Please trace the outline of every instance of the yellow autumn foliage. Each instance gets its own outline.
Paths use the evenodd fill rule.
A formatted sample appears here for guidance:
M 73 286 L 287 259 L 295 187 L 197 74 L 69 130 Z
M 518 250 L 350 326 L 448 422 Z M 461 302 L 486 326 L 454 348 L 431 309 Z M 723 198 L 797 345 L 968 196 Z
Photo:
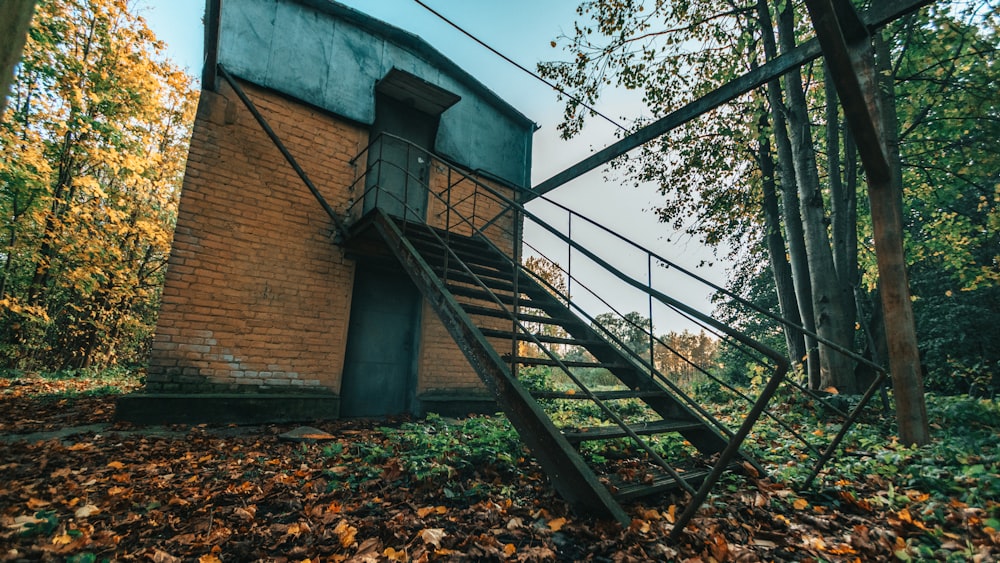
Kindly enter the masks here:
M 124 0 L 55 0 L 39 3 L 0 132 L 0 367 L 61 369 L 111 365 L 117 361 L 139 359 L 153 330 L 161 283 L 173 228 L 196 99 L 192 79 L 163 57 L 162 44 Z

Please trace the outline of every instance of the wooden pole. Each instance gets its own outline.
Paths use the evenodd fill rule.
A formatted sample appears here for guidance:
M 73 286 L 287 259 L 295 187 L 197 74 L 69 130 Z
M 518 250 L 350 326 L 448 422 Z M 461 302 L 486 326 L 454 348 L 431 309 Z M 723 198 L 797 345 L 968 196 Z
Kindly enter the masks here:
M 849 124 L 854 134 L 866 174 L 872 217 L 874 238 L 888 341 L 890 370 L 892 377 L 900 439 L 905 444 L 927 444 L 930 438 L 914 321 L 904 254 L 901 187 L 894 182 L 886 136 L 883 130 L 871 36 L 848 0 L 805 0 L 826 60 L 829 66 Z

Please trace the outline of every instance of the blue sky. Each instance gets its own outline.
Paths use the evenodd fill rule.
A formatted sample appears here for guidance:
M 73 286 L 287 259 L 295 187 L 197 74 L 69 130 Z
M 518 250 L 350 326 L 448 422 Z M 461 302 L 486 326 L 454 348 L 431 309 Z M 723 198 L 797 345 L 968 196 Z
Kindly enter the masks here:
M 344 4 L 420 36 L 541 126 L 535 142 L 541 152 L 535 159 L 535 181 L 539 181 L 585 157 L 592 146 L 599 148 L 610 140 L 613 129 L 608 125 L 596 122 L 588 128 L 586 138 L 575 142 L 557 141 L 555 127 L 561 114 L 561 107 L 552 90 L 478 45 L 411 0 L 341 0 Z M 559 58 L 561 51 L 551 47 L 550 42 L 566 29 L 572 30 L 577 0 L 506 0 L 502 1 L 468 0 L 426 0 L 428 5 L 524 66 L 533 69 L 538 61 Z M 157 36 L 168 44 L 168 56 L 196 76 L 200 71 L 203 51 L 202 20 L 205 0 L 141 0 L 140 9 Z M 636 107 L 614 107 L 605 108 L 615 117 L 639 115 Z
M 615 141 L 613 127 L 600 120 L 592 120 L 580 137 L 571 141 L 559 140 L 556 128 L 562 113 L 562 105 L 550 89 L 466 37 L 411 0 L 340 0 L 340 2 L 420 36 L 542 127 L 534 137 L 533 180 L 536 184 Z M 563 52 L 549 44 L 562 33 L 572 31 L 578 0 L 424 0 L 428 5 L 517 62 L 533 70 L 537 62 L 562 58 Z M 613 228 L 622 234 L 689 268 L 712 256 L 695 241 L 674 234 L 649 211 L 656 197 L 652 188 L 623 187 L 604 181 L 601 171 L 595 171 L 550 193 L 552 198 Z M 167 55 L 194 75 L 200 74 L 203 51 L 203 22 L 204 0 L 139 0 L 139 8 L 156 35 L 168 44 Z M 644 115 L 636 93 L 612 92 L 597 108 L 616 119 Z M 679 297 L 709 312 L 706 290 L 678 286 Z M 720 284 L 724 278 L 724 267 L 700 268 L 698 273 Z M 645 270 L 645 258 L 636 267 L 636 276 Z M 647 305 L 637 302 L 630 307 L 642 311 Z

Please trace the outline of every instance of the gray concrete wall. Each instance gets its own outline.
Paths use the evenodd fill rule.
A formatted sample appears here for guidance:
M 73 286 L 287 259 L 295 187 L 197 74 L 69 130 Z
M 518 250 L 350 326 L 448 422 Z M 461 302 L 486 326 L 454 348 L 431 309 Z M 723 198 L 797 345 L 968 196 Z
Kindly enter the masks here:
M 481 169 L 521 186 L 529 186 L 531 142 L 534 124 L 417 37 L 350 9 L 324 0 L 225 0 L 222 13 L 219 61 L 233 74 L 363 124 L 372 124 L 375 116 L 374 84 L 394 67 L 408 72 L 460 96 L 462 100 L 442 114 L 434 151 L 472 169 Z

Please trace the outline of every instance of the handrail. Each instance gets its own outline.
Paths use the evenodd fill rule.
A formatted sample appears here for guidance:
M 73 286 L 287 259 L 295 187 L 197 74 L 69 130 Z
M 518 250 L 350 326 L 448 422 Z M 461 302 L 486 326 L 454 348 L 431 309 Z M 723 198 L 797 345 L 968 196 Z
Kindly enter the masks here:
M 667 349 L 697 371 L 725 388 L 732 393 L 748 403 L 753 403 L 754 399 L 692 361 L 688 358 L 673 348 L 650 330 L 647 334 L 651 336 L 655 342 Z M 569 300 L 569 305 L 599 327 L 625 351 L 640 361 L 645 361 L 638 352 L 625 345 L 619 339 L 574 302 Z M 765 410 L 764 415 L 786 430 L 795 438 L 815 454 L 823 455 L 818 449 L 787 423 L 777 416 Z M 691 402 L 692 406 L 723 433 L 732 436 L 733 432 L 695 402 Z M 680 393 L 683 398 L 688 396 L 664 374 L 653 365 L 643 363 L 654 375 L 673 390 Z M 620 318 L 628 321 L 621 312 L 585 284 L 577 280 L 578 285 L 606 306 Z M 558 289 L 553 286 L 546 280 L 531 272 L 539 283 L 543 283 L 552 292 L 561 295 Z M 847 413 L 839 413 L 846 417 Z M 560 268 L 566 274 L 564 269 Z
M 692 500 L 677 519 L 671 535 L 674 539 L 693 517 L 727 467 L 739 453 L 742 444 L 760 417 L 788 371 L 788 362 L 783 356 L 708 316 L 652 288 L 644 289 L 662 302 L 681 308 L 715 326 L 732 337 L 743 342 L 774 361 L 776 365 L 775 371 L 739 427 L 720 454 L 716 462 L 698 490 L 693 493 Z M 641 284 L 570 239 L 514 202 L 510 202 L 523 214 L 530 217 L 541 226 L 574 247 L 626 283 L 644 291 Z M 575 384 L 580 385 L 579 380 L 571 376 Z M 503 198 L 502 194 L 493 193 L 499 197 Z M 631 437 L 632 432 L 625 428 Z
M 467 225 L 473 234 L 499 252 L 513 267 L 515 284 L 520 264 L 514 261 L 484 231 L 494 227 L 500 219 L 514 213 L 514 229 L 520 229 L 521 221 L 527 219 L 571 249 L 571 255 L 577 253 L 632 288 L 654 300 L 724 339 L 731 339 L 742 352 L 773 371 L 755 400 L 696 365 L 696 369 L 752 405 L 736 431 L 730 431 L 656 368 L 653 354 L 647 362 L 642 355 L 629 347 L 579 305 L 534 272 L 524 270 L 563 301 L 624 352 L 628 360 L 651 375 L 654 380 L 671 388 L 683 402 L 730 437 L 701 487 L 692 493 L 692 500 L 675 524 L 674 535 L 690 520 L 724 470 L 741 451 L 741 447 L 761 416 L 773 419 L 814 454 L 819 454 L 821 458 L 809 480 L 813 479 L 839 446 L 841 440 L 866 403 L 864 399 L 847 417 L 836 437 L 822 452 L 767 409 L 767 405 L 786 377 L 790 366 L 787 358 L 741 332 L 665 294 L 652 286 L 652 278 L 643 283 L 620 269 L 527 209 L 516 199 L 519 191 L 510 185 L 512 197 L 461 169 L 449 165 L 447 186 L 437 193 L 422 180 L 395 163 L 389 163 L 444 205 L 448 214 L 445 237 L 452 231 L 452 215 L 457 218 L 454 226 Z M 728 296 L 738 303 L 787 327 L 809 335 L 836 351 L 877 370 L 880 375 L 864 396 L 868 400 L 885 376 L 884 368 L 793 323 L 680 266 L 624 236 L 548 198 L 542 198 L 570 215 L 578 218 L 645 254 L 651 271 L 654 258 L 661 264 Z M 432 231 L 447 252 L 442 256 L 446 263 L 451 259 L 505 312 L 513 327 L 511 363 L 515 364 L 517 339 L 534 344 L 613 422 L 623 428 L 628 436 L 645 450 L 645 441 L 633 434 L 616 413 L 595 396 L 564 362 L 516 317 L 517 299 L 512 310 L 468 268 L 444 239 Z M 473 198 L 471 217 L 460 212 L 451 201 L 452 190 L 464 182 L 470 182 L 473 192 L 460 201 Z M 475 203 L 480 196 L 499 204 L 502 209 L 490 218 L 481 217 Z M 620 317 L 625 317 L 608 302 L 578 280 L 576 281 Z M 656 344 L 672 349 L 649 328 L 652 351 Z M 423 154 L 447 165 L 447 160 L 425 149 L 415 147 Z M 355 163 L 378 142 L 377 137 L 351 161 Z M 357 186 L 375 165 L 366 168 L 350 186 Z M 498 224 L 504 238 L 516 234 L 502 224 Z M 652 459 L 669 472 L 671 468 L 657 456 Z M 408 145 L 416 146 L 403 138 L 388 135 Z M 363 198 L 351 204 L 347 212 L 363 202 Z M 364 191 L 382 188 L 376 182 Z M 404 214 L 410 206 L 403 200 Z M 575 279 L 571 272 L 567 272 L 570 280 Z M 693 364 L 689 359 L 677 354 L 687 362 Z M 386 194 L 398 200 L 398 195 Z M 453 173 L 459 178 L 452 182 Z
M 477 283 L 508 316 L 511 321 L 521 333 L 527 336 L 561 369 L 589 400 L 597 404 L 601 411 L 617 425 L 662 468 L 668 472 L 676 481 L 679 485 L 690 493 L 696 494 L 694 488 L 683 479 L 672 466 L 668 463 L 642 439 L 629 426 L 619 415 L 589 389 L 558 356 L 547 347 L 543 346 L 537 336 L 531 333 L 518 318 L 516 310 L 509 309 L 499 298 L 492 289 L 488 288 L 485 284 L 454 251 L 450 246 L 446 245 L 436 232 L 430 231 L 447 250 L 450 256 L 459 263 L 467 275 L 471 276 Z M 483 233 L 477 231 L 477 235 L 487 238 Z M 514 269 L 514 276 L 516 280 L 518 270 Z M 512 358 L 512 363 L 516 360 Z
M 767 355 L 779 366 L 785 358 L 773 351 L 769 353 L 763 351 L 756 346 L 760 343 L 746 337 L 737 331 L 732 331 L 725 325 L 693 309 L 687 308 L 687 306 L 660 293 L 661 297 L 656 298 L 662 302 L 666 299 L 674 302 L 673 307 L 679 306 L 687 309 L 686 316 L 694 316 L 699 319 L 699 323 L 706 323 L 725 333 L 741 342 L 745 345 L 753 347 L 760 353 Z M 495 201 L 500 201 L 507 203 L 507 207 L 499 214 L 490 220 L 487 225 L 491 224 L 497 220 L 497 218 L 513 209 L 517 209 L 533 219 L 535 223 L 541 225 L 571 244 L 578 248 L 583 248 L 574 241 L 572 241 L 567 237 L 562 237 L 561 233 L 554 229 L 541 219 L 523 209 L 519 203 L 511 200 L 491 187 L 459 171 L 463 178 L 473 182 L 478 187 L 482 187 L 488 191 L 493 196 Z M 716 426 L 722 429 L 729 435 L 733 432 L 717 421 L 695 401 L 689 397 L 678 388 L 671 381 L 661 374 L 651 365 L 645 363 L 640 356 L 639 360 L 643 366 L 651 370 L 651 373 L 656 373 L 659 379 L 665 382 L 675 391 L 680 393 L 687 403 L 698 411 L 701 415 L 706 417 Z M 556 290 L 557 295 L 561 295 L 575 310 L 584 315 L 587 320 L 600 327 L 607 337 L 617 344 L 623 350 L 632 351 L 604 326 L 599 323 L 585 311 L 575 304 L 568 296 L 562 295 Z M 485 241 L 503 254 L 503 251 L 496 247 L 492 240 L 491 240 L 475 226 L 475 217 L 471 218 L 466 218 L 456 211 L 454 212 L 478 234 L 482 235 Z M 383 133 L 383 135 L 387 136 L 396 140 L 413 146 L 418 150 L 433 157 L 433 153 L 417 146 L 402 138 L 391 134 Z M 608 271 L 616 274 L 616 276 L 625 281 L 625 278 L 633 279 L 605 262 L 601 265 Z M 378 137 L 366 146 L 361 153 L 353 158 L 350 162 L 357 162 L 361 155 L 369 151 L 380 141 Z M 389 165 L 401 170 L 406 174 L 408 178 L 419 180 L 415 176 L 394 163 L 389 163 Z M 650 291 L 642 286 L 636 285 L 637 281 L 634 280 L 630 283 L 642 291 Z M 427 189 L 428 194 L 429 193 L 441 201 L 441 197 L 432 190 Z M 363 175 L 356 179 L 352 185 L 356 185 L 361 181 L 364 176 Z M 366 193 L 372 189 L 377 189 L 379 186 L 374 185 L 364 192 Z M 400 199 L 393 194 L 386 194 L 398 201 Z M 363 202 L 360 200 L 354 203 L 352 207 Z M 366 173 L 372 169 L 372 167 L 367 167 Z M 461 182 L 456 182 L 451 185 L 457 185 Z M 448 209 L 454 209 L 453 205 Z M 666 260 L 658 257 L 662 261 Z
M 627 237 L 543 195 L 534 198 L 548 203 L 572 216 L 578 217 L 616 239 L 655 259 L 667 267 L 679 272 L 729 297 L 738 303 L 787 327 L 813 338 L 817 341 L 846 356 L 883 374 L 887 374 L 886 368 L 811 331 L 749 301 L 735 293 L 707 279 L 647 248 Z M 455 185 L 463 181 L 469 181 L 482 188 L 492 195 L 494 200 L 506 203 L 505 207 L 495 216 L 484 223 L 484 227 L 492 224 L 505 214 L 515 209 L 519 209 L 534 222 L 578 250 L 584 248 L 560 233 L 545 221 L 525 209 L 524 204 L 507 197 L 492 187 L 458 168 L 451 167 L 462 177 Z M 711 327 L 725 334 L 729 334 L 726 327 L 696 311 L 691 314 L 683 307 L 679 308 L 667 303 L 663 303 L 688 319 L 707 329 Z M 447 163 L 447 159 L 420 147 L 401 137 L 386 133 L 381 133 L 402 142 L 411 145 L 431 157 Z M 350 161 L 354 162 L 377 142 L 378 137 Z M 757 341 L 736 339 L 756 349 L 753 345 Z M 819 396 L 810 390 L 796 387 L 815 398 Z M 511 184 L 504 184 L 517 192 L 525 189 Z M 835 410 L 840 414 L 847 417 L 852 415 Z M 642 287 L 635 286 L 638 290 L 643 291 Z M 470 225 L 475 225 L 474 217 Z M 704 323 L 705 318 L 712 322 Z M 860 410 L 862 403 L 855 410 Z
M 608 418 L 617 425 L 643 450 L 683 488 L 693 495 L 697 495 L 697 491 L 667 462 L 644 440 L 612 409 L 586 386 L 559 357 L 541 343 L 537 336 L 531 333 L 518 318 L 516 310 L 508 308 L 491 288 L 487 286 L 440 236 L 437 231 L 428 230 L 447 252 L 447 256 L 456 262 L 468 276 L 475 280 L 477 285 L 489 295 L 491 299 L 509 318 L 520 333 L 528 337 L 563 371 L 588 399 L 595 403 Z M 476 234 L 486 241 L 501 255 L 506 257 L 506 253 L 501 250 L 479 229 L 474 226 L 474 219 L 470 221 L 456 211 L 456 215 L 472 226 Z M 509 262 L 516 267 L 512 270 L 515 280 L 518 276 L 517 264 L 507 258 Z M 388 192 L 388 196 L 402 202 L 404 206 L 409 207 L 407 203 L 399 199 L 397 195 Z M 440 200 L 440 195 L 428 189 L 428 193 Z
M 875 363 L 809 330 L 751 302 L 733 292 L 706 279 L 644 247 L 638 243 L 583 215 L 545 196 L 541 195 L 534 198 L 547 202 L 568 213 L 580 218 L 610 235 L 656 259 L 668 267 L 676 270 L 708 286 L 758 313 L 810 337 L 814 338 L 819 342 L 859 362 L 880 372 L 887 372 L 886 368 Z

